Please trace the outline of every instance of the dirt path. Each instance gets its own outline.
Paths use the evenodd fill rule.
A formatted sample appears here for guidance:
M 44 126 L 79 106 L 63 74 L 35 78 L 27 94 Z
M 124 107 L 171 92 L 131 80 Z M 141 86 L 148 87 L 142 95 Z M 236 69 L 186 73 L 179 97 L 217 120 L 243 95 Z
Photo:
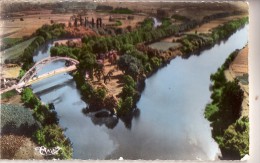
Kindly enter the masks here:
M 113 74 L 110 81 L 108 79 L 106 83 L 104 83 L 103 77 L 99 82 L 98 80 L 95 76 L 94 78 L 95 79 L 91 82 L 95 88 L 102 85 L 108 90 L 108 94 L 113 95 L 116 97 L 118 97 L 119 93 L 122 91 L 123 85 L 122 79 L 123 75 L 123 73 L 122 71 L 117 69 L 116 65 L 112 65 L 108 62 L 107 58 L 104 63 L 104 74 L 106 75 L 109 71 L 114 70 Z

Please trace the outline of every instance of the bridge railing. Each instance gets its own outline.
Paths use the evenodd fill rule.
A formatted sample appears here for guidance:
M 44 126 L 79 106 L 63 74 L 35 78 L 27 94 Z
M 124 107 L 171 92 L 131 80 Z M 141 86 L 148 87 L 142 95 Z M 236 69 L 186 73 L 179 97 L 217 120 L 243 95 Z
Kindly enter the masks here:
M 31 81 L 31 78 L 35 76 L 39 70 L 40 70 L 46 65 L 52 62 L 59 60 L 64 60 L 69 61 L 76 65 L 77 64 L 80 62 L 76 60 L 68 57 L 64 57 L 54 56 L 56 57 L 52 57 L 44 58 L 44 59 L 37 62 L 36 63 L 32 68 L 30 68 L 20 80 L 19 83 L 24 83 L 26 84 L 30 79 Z

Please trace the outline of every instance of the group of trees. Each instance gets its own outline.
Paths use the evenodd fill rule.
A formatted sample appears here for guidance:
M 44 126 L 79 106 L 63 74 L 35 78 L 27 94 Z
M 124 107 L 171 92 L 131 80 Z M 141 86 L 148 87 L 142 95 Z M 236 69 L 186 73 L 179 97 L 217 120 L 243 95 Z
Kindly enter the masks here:
M 56 156 L 51 156 L 51 158 L 62 159 L 68 159 L 72 157 L 72 147 L 69 139 L 64 136 L 63 130 L 58 124 L 58 120 L 56 111 L 54 109 L 54 105 L 52 104 L 47 105 L 43 105 L 39 99 L 34 94 L 30 88 L 25 88 L 22 92 L 22 96 L 21 98 L 25 105 L 26 106 L 32 109 L 33 109 L 33 115 L 36 120 L 40 123 L 42 127 L 36 130 L 33 135 L 34 139 L 35 140 L 37 144 L 42 145 L 48 148 L 52 148 L 57 146 L 61 147 L 61 149 Z
M 31 36 L 36 37 L 34 41 L 25 49 L 22 56 L 21 55 L 21 60 L 23 63 L 22 69 L 27 70 L 32 66 L 33 62 L 33 55 L 36 49 L 38 48 L 46 42 L 52 39 L 54 39 L 65 35 L 66 33 L 65 29 L 64 31 L 65 24 L 59 23 L 61 24 L 56 24 L 48 25 L 46 24 L 41 27 L 42 28 L 37 29 L 35 33 Z
M 135 13 L 131 10 L 127 8 L 119 7 L 117 8 L 115 8 L 115 9 L 111 11 L 111 13 L 118 14 L 131 14 Z
M 138 92 L 136 90 L 137 85 L 135 81 L 131 76 L 127 75 L 125 75 L 124 78 L 124 84 L 125 84 L 122 90 L 121 95 L 121 99 L 119 101 L 118 106 L 117 113 L 119 116 L 123 116 L 128 114 L 133 111 L 133 109 L 134 105 L 138 98 Z
M 248 18 L 246 17 L 244 18 L 238 19 L 230 21 L 226 23 L 222 26 L 219 26 L 214 29 L 213 30 L 211 34 L 191 34 L 186 36 L 179 40 L 178 40 L 182 45 L 181 51 L 189 56 L 189 53 L 199 50 L 202 48 L 206 48 L 221 40 L 225 39 L 235 32 L 236 30 L 240 28 L 248 22 Z M 222 16 L 222 14 L 219 15 Z
M 114 49 L 120 51 L 124 45 L 129 44 L 136 45 L 136 44 L 145 42 L 146 43 L 153 42 L 167 36 L 173 35 L 181 31 L 183 31 L 191 28 L 197 25 L 198 24 L 194 21 L 186 22 L 182 24 L 178 25 L 172 25 L 169 20 L 170 19 L 165 19 L 163 22 L 164 25 L 158 28 L 153 28 L 153 20 L 151 19 L 147 19 L 142 22 L 140 27 L 133 31 L 126 33 L 125 33 L 111 37 L 105 37 L 89 36 L 91 37 L 86 36 L 82 38 L 82 42 L 88 45 L 93 48 L 93 52 L 98 53 L 100 53 Z
M 228 22 L 221 26 L 219 26 L 214 29 L 213 29 L 212 33 L 210 37 L 215 41 L 213 42 L 216 42 L 220 40 L 225 39 L 235 32 L 235 31 L 243 26 L 247 23 L 248 23 L 248 17 L 244 17 L 244 18 L 232 20 Z
M 66 57 L 64 56 L 69 57 L 75 59 L 77 59 L 78 54 L 79 56 L 80 48 L 74 47 L 70 47 L 63 45 L 59 45 L 61 46 L 56 46 L 52 47 L 50 51 L 52 57 L 53 56 L 61 56 Z
M 211 75 L 211 79 L 213 82 L 211 100 L 212 98 L 212 102 L 206 106 L 205 113 L 205 117 L 210 121 L 213 128 L 212 133 L 214 139 L 220 144 L 220 148 L 224 159 L 240 159 L 246 154 L 248 154 L 248 127 L 243 123 L 248 123 L 248 119 L 244 118 L 240 119 L 242 103 L 243 99 L 243 92 L 238 83 L 237 79 L 231 82 L 226 80 L 224 73 L 224 71 L 229 65 L 238 53 L 238 51 L 234 51 L 228 58 L 225 62 L 218 70 L 216 73 Z M 242 130 L 237 128 L 242 127 Z M 242 138 L 243 141 L 238 140 Z
M 98 54 L 105 53 L 111 50 L 116 50 L 120 53 L 120 57 L 117 63 L 119 69 L 123 71 L 126 76 L 131 77 L 134 81 L 144 74 L 148 74 L 149 73 L 160 66 L 162 62 L 162 60 L 153 54 L 148 57 L 147 51 L 143 52 L 136 49 L 135 45 L 139 43 L 146 42 L 150 42 L 172 34 L 175 34 L 178 30 L 178 26 L 172 25 L 169 19 L 165 19 L 163 22 L 164 25 L 159 28 L 153 28 L 153 19 L 145 19 L 140 25 L 140 27 L 133 31 L 119 35 L 111 37 L 86 36 L 82 38 L 83 46 L 78 54 L 75 54 L 75 57 L 81 62 L 78 66 L 79 70 L 75 76 L 78 86 L 88 101 L 88 102 L 93 101 L 97 95 L 96 90 L 92 88 L 89 84 L 85 82 L 84 78 L 86 71 L 87 71 L 92 79 L 93 75 L 97 68 L 97 62 Z M 122 97 L 119 103 L 118 107 L 121 113 L 122 109 L 127 112 L 132 110 L 128 108 L 133 108 L 133 105 L 137 99 L 136 93 L 137 87 L 135 86 L 123 88 Z M 186 23 L 186 25 L 182 25 L 180 26 L 182 30 L 193 27 L 196 24 Z M 58 50 L 53 49 L 51 53 L 56 53 L 58 56 Z M 99 93 L 102 93 L 101 89 Z M 102 99 L 101 101 L 106 100 Z

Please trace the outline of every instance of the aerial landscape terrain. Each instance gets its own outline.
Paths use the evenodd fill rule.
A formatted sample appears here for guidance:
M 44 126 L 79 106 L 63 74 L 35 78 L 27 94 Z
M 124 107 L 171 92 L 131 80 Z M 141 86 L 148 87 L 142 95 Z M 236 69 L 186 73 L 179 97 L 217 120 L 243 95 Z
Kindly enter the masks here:
M 27 159 L 41 160 L 60 159 L 105 160 L 123 159 L 130 160 L 245 160 L 249 155 L 249 119 L 248 44 L 248 5 L 245 1 L 215 2 L 100 2 L 53 1 L 45 2 L 6 2 L 1 2 L 0 19 L 0 58 L 1 100 L 0 159 Z

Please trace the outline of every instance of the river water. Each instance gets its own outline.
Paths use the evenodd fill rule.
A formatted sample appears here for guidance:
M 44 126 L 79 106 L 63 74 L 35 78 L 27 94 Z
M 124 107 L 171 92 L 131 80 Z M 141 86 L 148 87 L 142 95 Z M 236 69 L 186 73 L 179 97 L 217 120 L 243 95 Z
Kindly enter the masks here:
M 85 115 L 81 110 L 88 105 L 81 100 L 81 96 L 72 77 L 66 73 L 55 76 L 32 85 L 32 89 L 41 99 L 45 103 L 54 103 L 60 121 L 59 122 L 62 127 L 66 129 L 65 133 L 70 139 L 73 144 L 73 159 L 117 159 L 122 156 L 125 159 L 151 159 L 194 160 L 196 159 L 209 160 L 215 159 L 220 150 L 212 137 L 209 123 L 203 116 L 205 105 L 210 102 L 210 93 L 209 89 L 210 81 L 210 74 L 215 72 L 231 52 L 244 46 L 247 42 L 248 25 L 234 34 L 227 40 L 215 46 L 208 50 L 203 51 L 199 56 L 193 55 L 187 59 L 183 59 L 179 56 L 173 60 L 165 67 L 161 69 L 145 81 L 146 85 L 141 97 L 137 105 L 140 110 L 140 114 L 132 119 L 124 122 L 114 117 L 102 118 L 98 118 L 92 114 Z M 50 43 L 37 52 L 33 60 L 37 61 L 48 56 L 51 45 Z M 59 67 L 64 66 L 64 62 L 55 62 L 45 67 L 39 74 L 46 72 Z

